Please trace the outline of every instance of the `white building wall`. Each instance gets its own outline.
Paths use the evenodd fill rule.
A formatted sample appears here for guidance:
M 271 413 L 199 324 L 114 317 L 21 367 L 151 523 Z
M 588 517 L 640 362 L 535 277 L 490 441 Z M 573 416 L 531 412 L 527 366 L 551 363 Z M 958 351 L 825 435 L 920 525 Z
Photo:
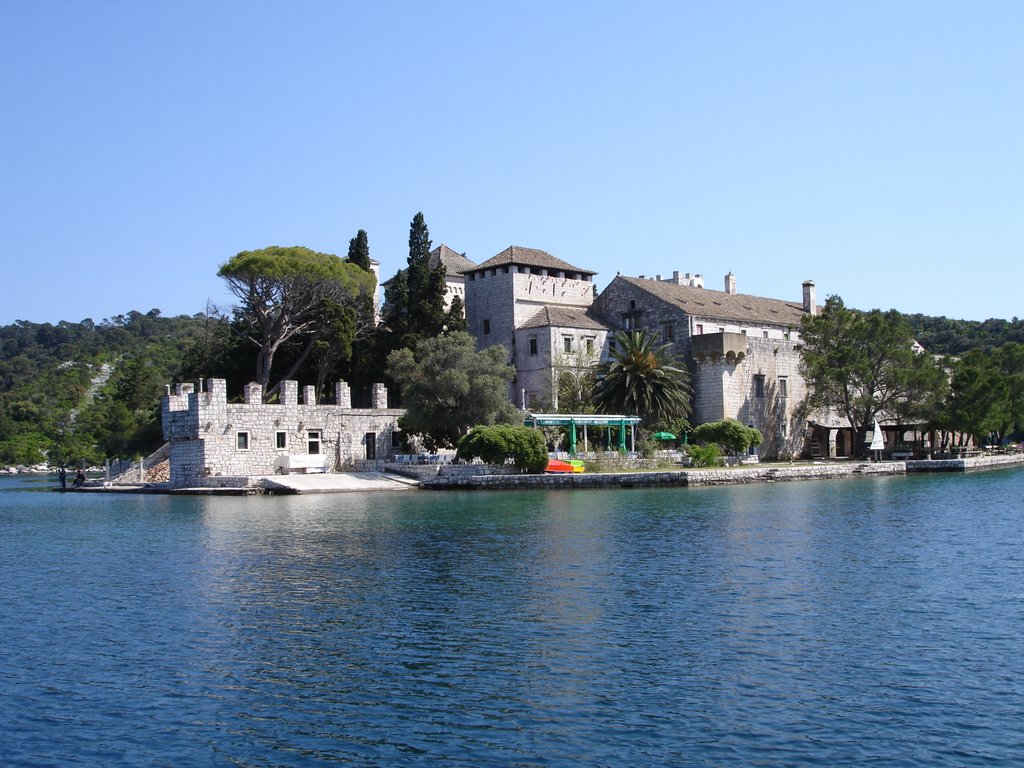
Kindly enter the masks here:
M 319 454 L 302 460 L 309 465 L 319 465 L 330 471 L 353 467 L 357 461 L 370 458 L 385 459 L 394 457 L 393 436 L 398 430 L 397 422 L 405 410 L 387 408 L 387 393 L 383 385 L 374 385 L 374 408 L 352 409 L 348 385 L 339 381 L 335 389 L 337 404 L 317 405 L 313 386 L 304 388 L 303 403 L 298 402 L 298 384 L 293 381 L 283 382 L 279 404 L 263 404 L 261 387 L 252 383 L 246 389 L 246 403 L 227 403 L 224 379 L 208 379 L 205 391 L 195 392 L 191 385 L 178 385 L 163 399 L 162 412 L 164 435 L 169 442 L 171 485 L 175 487 L 203 486 L 208 478 L 270 475 L 281 470 L 283 457 L 310 457 L 309 446 L 310 433 L 319 433 Z M 285 447 L 278 447 L 278 433 L 284 433 Z M 239 434 L 246 434 L 244 449 L 239 444 Z M 367 433 L 373 433 L 373 444 L 367 444 Z

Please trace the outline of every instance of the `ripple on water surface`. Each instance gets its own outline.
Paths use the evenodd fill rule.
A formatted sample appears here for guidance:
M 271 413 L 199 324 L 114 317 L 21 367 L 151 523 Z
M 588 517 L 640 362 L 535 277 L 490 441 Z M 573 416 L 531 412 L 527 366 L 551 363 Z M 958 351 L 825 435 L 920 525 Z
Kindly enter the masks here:
M 225 499 L 38 494 L 17 480 L 0 479 L 0 632 L 3 638 L 5 723 L 0 743 L 8 765 L 544 765 L 1010 765 L 1024 760 L 1021 632 L 1024 627 L 1021 498 L 1023 472 L 995 472 L 955 477 L 902 478 L 728 488 L 539 493 L 389 494 Z

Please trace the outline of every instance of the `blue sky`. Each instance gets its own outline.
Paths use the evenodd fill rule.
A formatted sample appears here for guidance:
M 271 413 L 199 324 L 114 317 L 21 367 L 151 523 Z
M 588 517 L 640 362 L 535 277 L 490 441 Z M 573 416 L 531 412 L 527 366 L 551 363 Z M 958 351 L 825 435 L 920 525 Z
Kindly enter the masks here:
M 405 264 L 409 221 L 422 210 L 433 238 L 480 262 L 512 244 L 537 248 L 594 271 L 601 289 L 617 274 L 702 273 L 709 288 L 721 289 L 725 272 L 735 272 L 740 292 L 800 301 L 803 280 L 815 280 L 819 298 L 839 293 L 848 305 L 973 319 L 1024 316 L 1019 284 L 1024 268 L 1024 4 L 1015 0 L 972 2 L 515 2 L 93 2 L 0 0 L 0 95 L 3 101 L 0 225 L 5 244 L 0 322 L 101 319 L 132 310 L 190 314 L 232 301 L 215 272 L 239 250 L 297 244 L 343 256 L 357 229 L 365 228 L 385 279 Z

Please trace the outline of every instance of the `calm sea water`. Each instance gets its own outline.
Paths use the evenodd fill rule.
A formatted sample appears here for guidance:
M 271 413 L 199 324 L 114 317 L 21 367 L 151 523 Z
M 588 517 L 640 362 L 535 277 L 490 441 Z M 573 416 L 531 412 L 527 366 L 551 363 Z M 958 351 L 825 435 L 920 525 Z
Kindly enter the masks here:
M 186 498 L 49 493 L 49 481 L 0 478 L 0 762 L 7 766 L 426 766 L 541 766 L 786 765 L 983 766 L 1024 764 L 1024 470 L 959 475 L 801 483 L 729 488 L 532 493 L 416 493 L 249 498 Z

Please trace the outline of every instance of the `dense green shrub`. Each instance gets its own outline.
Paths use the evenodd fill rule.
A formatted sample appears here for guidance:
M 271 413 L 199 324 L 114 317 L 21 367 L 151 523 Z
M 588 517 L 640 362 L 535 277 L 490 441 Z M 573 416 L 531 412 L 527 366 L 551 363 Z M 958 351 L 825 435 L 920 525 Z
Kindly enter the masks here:
M 701 424 L 693 430 L 693 438 L 699 442 L 706 444 L 714 444 L 726 451 L 734 453 L 744 453 L 752 446 L 756 446 L 762 444 L 762 436 L 759 430 L 744 425 L 736 419 L 723 419 L 723 420 Z
M 688 452 L 693 467 L 707 467 L 720 465 L 720 451 L 717 445 L 713 444 L 703 445 L 690 445 Z
M 499 424 L 477 426 L 459 441 L 457 456 L 459 460 L 471 461 L 475 456 L 490 464 L 505 464 L 510 458 L 516 466 L 532 473 L 543 471 L 547 464 L 548 456 L 543 436 L 540 431 L 523 426 Z

